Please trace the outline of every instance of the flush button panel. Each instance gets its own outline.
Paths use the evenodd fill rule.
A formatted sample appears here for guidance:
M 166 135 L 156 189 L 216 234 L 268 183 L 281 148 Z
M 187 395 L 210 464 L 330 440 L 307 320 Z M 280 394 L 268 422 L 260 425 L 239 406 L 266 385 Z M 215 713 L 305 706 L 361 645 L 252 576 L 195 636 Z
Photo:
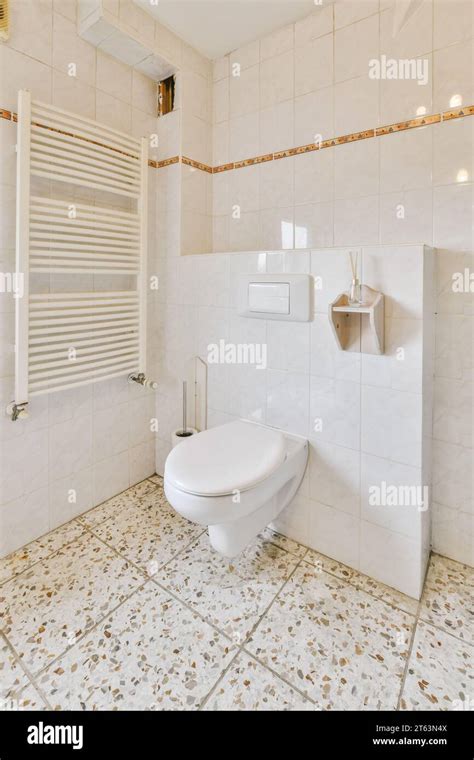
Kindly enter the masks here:
M 304 274 L 243 274 L 239 276 L 238 299 L 238 311 L 241 315 L 249 317 L 290 321 L 309 321 L 310 317 L 311 297 L 311 276 Z

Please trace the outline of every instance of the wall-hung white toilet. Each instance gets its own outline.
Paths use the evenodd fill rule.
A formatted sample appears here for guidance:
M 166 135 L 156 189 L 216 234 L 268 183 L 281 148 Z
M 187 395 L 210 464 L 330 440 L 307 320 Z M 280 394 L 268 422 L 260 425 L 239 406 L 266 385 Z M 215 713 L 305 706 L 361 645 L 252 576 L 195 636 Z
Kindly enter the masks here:
M 294 496 L 303 478 L 308 456 L 308 441 L 258 424 L 239 420 L 207 430 L 184 441 L 171 451 L 166 461 L 164 476 L 164 488 L 167 499 L 177 512 L 191 521 L 208 527 L 211 544 L 220 553 L 229 557 L 237 555 L 265 527 L 280 514 Z

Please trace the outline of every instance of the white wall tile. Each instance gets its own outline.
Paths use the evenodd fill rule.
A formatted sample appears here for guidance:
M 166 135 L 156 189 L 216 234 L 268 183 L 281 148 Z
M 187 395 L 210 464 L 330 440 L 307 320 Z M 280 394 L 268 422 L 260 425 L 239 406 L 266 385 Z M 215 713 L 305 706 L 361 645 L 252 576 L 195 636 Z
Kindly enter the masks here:
M 474 176 L 473 165 L 473 132 L 472 125 L 469 119 L 457 119 L 440 123 L 433 127 L 433 185 L 439 185 L 454 184 L 460 181 L 472 181 Z
M 241 70 L 245 69 L 258 63 L 260 59 L 260 42 L 259 40 L 253 41 L 245 45 L 230 53 L 229 59 L 230 63 L 230 76 L 235 68 L 235 64 L 239 65 Z
M 295 48 L 295 96 L 300 96 L 313 91 L 332 85 L 333 81 L 333 49 L 334 39 L 332 33 L 323 37 L 314 39 L 302 46 Z
M 86 415 L 65 422 L 54 424 L 49 428 L 49 471 L 51 480 L 55 480 L 80 471 L 90 467 L 92 463 L 92 416 Z
M 96 118 L 96 94 L 95 89 L 76 78 L 70 77 L 54 69 L 52 75 L 52 104 L 58 107 L 78 114 L 87 118 Z M 100 117 L 97 114 L 97 119 L 102 121 L 103 111 Z
M 370 79 L 365 73 L 363 76 L 336 84 L 334 88 L 335 135 L 340 136 L 373 128 L 380 120 L 384 124 L 383 118 L 379 119 L 379 81 Z
M 466 564 L 472 567 L 474 562 L 474 518 L 472 514 L 463 512 L 435 503 L 433 507 L 432 543 L 434 551 L 455 560 Z
M 360 448 L 361 414 L 361 392 L 359 383 L 323 377 L 311 376 L 310 417 L 310 435 L 313 440 L 333 443 L 356 450 Z
M 368 247 L 363 249 L 363 281 L 371 287 L 384 293 L 385 299 L 385 314 L 392 317 L 421 319 L 423 314 L 422 307 L 422 294 L 423 248 L 419 246 L 407 246 L 387 247 Z
M 152 440 L 138 445 L 129 450 L 129 475 L 130 485 L 133 485 L 156 473 L 155 466 L 155 441 Z
M 321 150 L 294 156 L 294 199 L 295 205 L 330 201 L 334 196 L 334 163 L 335 155 L 333 151 Z M 282 159 L 279 163 L 285 166 L 287 159 Z
M 361 516 L 363 520 L 416 539 L 420 539 L 421 533 L 421 512 L 431 508 L 430 495 L 423 490 L 423 482 L 421 469 L 398 463 L 376 456 L 363 453 L 361 457 Z M 398 503 L 392 504 L 389 498 L 385 498 L 388 489 L 399 489 L 394 499 L 398 499 Z M 380 493 L 380 503 L 373 504 L 377 500 Z M 410 489 L 409 493 L 400 489 Z M 389 490 L 388 497 L 392 496 Z
M 472 447 L 473 437 L 474 408 L 473 404 L 474 398 L 472 380 L 468 379 L 460 380 L 442 377 L 436 377 L 434 385 L 434 400 L 433 435 L 435 439 L 467 447 Z
M 48 501 L 49 497 L 48 487 L 43 487 L 4 505 L 0 506 L 0 557 L 4 557 L 13 551 L 49 531 Z
M 422 188 L 430 189 L 432 177 L 432 127 L 426 127 L 392 134 L 380 140 L 380 193 L 387 193 Z
M 379 56 L 379 19 L 377 15 L 373 15 L 347 27 L 339 29 L 335 32 L 335 81 L 339 82 L 361 76 L 368 76 L 369 62 Z
M 2 468 L 2 481 L 0 489 L 0 499 L 1 503 L 9 502 L 22 497 L 48 485 L 48 456 L 47 433 L 44 429 L 25 433 L 7 442 L 2 442 L 1 452 Z
M 304 145 L 329 138 L 335 134 L 334 121 L 334 91 L 332 87 L 327 87 L 295 98 L 294 105 L 294 113 L 295 129 L 294 140 L 296 146 Z
M 355 143 L 350 143 L 336 147 L 334 151 L 334 166 L 335 176 L 334 183 L 336 199 L 356 198 L 376 195 L 379 191 L 379 175 L 380 171 L 379 160 L 379 143 L 375 140 L 366 140 Z
M 360 511 L 360 455 L 357 451 L 329 443 L 316 442 L 312 439 L 310 450 L 310 495 L 312 499 L 352 515 L 358 518 Z
M 275 209 L 292 206 L 294 197 L 294 165 L 292 159 L 282 159 L 263 163 L 259 167 L 259 205 L 260 209 L 264 209 L 268 208 Z M 247 171 L 246 168 L 241 171 Z
M 314 39 L 330 33 L 333 31 L 334 24 L 333 19 L 333 8 L 331 4 L 327 4 L 317 8 L 315 12 L 295 23 L 295 46 L 296 48 Z
M 473 185 L 469 183 L 436 187 L 433 194 L 433 244 L 439 248 L 448 248 L 458 250 L 471 251 L 473 247 L 473 232 L 471 223 L 472 213 L 472 203 Z
M 93 497 L 93 484 L 92 469 L 90 468 L 60 479 L 52 481 L 50 485 L 49 504 L 49 530 L 53 529 L 83 513 L 90 509 L 94 506 Z
M 70 76 L 71 64 L 75 66 L 75 77 L 89 85 L 95 86 L 96 64 L 96 49 L 78 36 L 75 22 L 67 19 L 58 13 L 53 13 L 52 63 L 53 67 Z
M 417 66 L 425 67 L 426 79 L 426 84 L 419 84 L 417 79 L 381 79 L 380 84 L 380 123 L 384 125 L 411 119 L 424 114 L 431 114 L 436 109 L 433 103 L 433 64 L 432 55 L 423 55 L 420 63 L 417 59 Z
M 230 117 L 233 118 L 258 110 L 259 106 L 259 66 L 256 65 L 241 71 L 239 76 L 230 76 L 228 85 Z M 221 82 L 217 87 L 217 106 L 222 114 L 220 120 L 227 118 L 225 112 L 225 91 Z M 221 100 L 219 104 L 219 96 Z
M 51 65 L 52 51 L 52 0 L 22 0 L 22 2 L 11 3 L 10 14 L 10 31 L 9 46 L 20 52 L 46 64 Z
M 361 361 L 366 360 L 366 355 L 362 355 L 358 352 L 346 351 L 341 350 L 332 331 L 327 313 L 318 313 L 314 315 L 314 319 L 311 325 L 311 374 L 315 376 L 360 383 Z
M 334 16 L 336 29 L 352 24 L 379 11 L 379 0 L 338 0 L 334 5 Z
M 259 243 L 256 247 L 264 249 L 290 249 L 294 248 L 294 209 L 292 205 L 291 207 L 265 209 L 260 212 L 260 232 Z
M 458 43 L 447 48 L 435 51 L 433 58 L 433 107 L 435 112 L 447 110 L 455 105 L 452 99 L 456 98 L 456 106 L 472 104 L 474 99 L 473 56 L 472 41 Z
M 359 564 L 359 534 L 358 530 L 359 520 L 352 515 L 321 503 L 312 499 L 310 503 L 310 516 L 309 543 L 310 547 L 351 567 L 358 568 Z
M 433 26 L 433 5 L 432 0 L 423 0 L 414 13 L 408 16 L 400 29 L 394 34 L 395 15 L 397 11 L 395 3 L 386 12 L 380 13 L 380 42 L 381 50 L 388 58 L 403 59 L 412 59 L 431 52 L 432 48 Z
M 468 0 L 450 0 L 450 3 L 445 0 L 434 0 L 433 4 L 434 20 L 434 38 L 433 36 L 434 49 L 439 49 L 445 47 L 472 37 L 473 13 L 472 3 Z
M 308 428 L 309 396 L 309 376 L 302 373 L 267 370 L 267 395 L 266 418 L 267 424 L 295 434 L 306 435 Z
M 369 245 L 378 242 L 379 236 L 379 196 L 370 196 L 368 197 L 345 200 L 339 200 L 335 201 L 334 218 L 334 244 L 338 246 L 351 245 Z
M 405 464 L 421 468 L 422 420 L 422 400 L 421 395 L 408 392 L 370 386 L 361 386 L 361 448 L 364 452 Z
M 462 512 L 473 513 L 474 509 L 474 485 L 472 479 L 472 461 L 473 453 L 472 448 L 466 448 L 449 442 L 433 440 L 433 500 L 442 505 Z
M 264 60 L 260 65 L 260 99 L 261 107 L 264 108 L 289 99 L 294 96 L 294 60 L 293 51 L 289 51 L 281 54 L 273 58 Z
M 306 323 L 282 322 L 269 320 L 267 324 L 267 333 L 268 365 L 270 369 L 309 373 L 310 355 L 310 325 Z
M 127 489 L 129 485 L 129 451 L 124 451 L 120 453 L 93 465 L 93 500 L 96 505 Z
M 295 144 L 294 129 L 294 105 L 292 100 L 288 100 L 260 110 L 260 122 L 259 126 L 260 132 L 260 144 L 259 153 L 264 154 L 285 149 Z
M 431 193 L 429 189 L 411 190 L 384 194 L 380 196 L 380 242 L 387 245 L 399 243 L 406 244 L 418 241 L 430 245 L 433 239 L 432 226 L 433 214 Z
M 296 249 L 319 247 L 323 247 L 332 245 L 334 240 L 333 228 L 334 224 L 333 219 L 334 210 L 332 201 L 324 203 L 308 204 L 296 206 L 294 212 L 295 236 L 295 240 L 294 244 Z
M 417 540 L 372 524 L 362 520 L 361 527 L 360 550 L 360 571 L 365 574 L 378 579 L 389 586 L 395 587 L 404 593 L 415 598 L 419 598 L 421 593 L 424 579 L 424 569 L 421 565 L 419 555 L 419 544 Z
M 294 28 L 291 24 L 280 28 L 271 33 L 260 40 L 260 60 L 263 61 L 268 58 L 272 58 L 292 49 L 294 44 Z

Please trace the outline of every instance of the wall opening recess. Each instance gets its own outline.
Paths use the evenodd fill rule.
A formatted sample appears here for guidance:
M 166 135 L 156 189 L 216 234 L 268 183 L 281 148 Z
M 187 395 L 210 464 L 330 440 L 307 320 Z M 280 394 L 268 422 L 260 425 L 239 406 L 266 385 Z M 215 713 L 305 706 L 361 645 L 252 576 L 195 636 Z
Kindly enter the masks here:
M 158 87 L 158 116 L 162 116 L 167 114 L 174 110 L 175 90 L 175 76 L 171 74 L 171 76 L 159 82 Z
M 9 40 L 9 0 L 0 0 L 0 40 Z

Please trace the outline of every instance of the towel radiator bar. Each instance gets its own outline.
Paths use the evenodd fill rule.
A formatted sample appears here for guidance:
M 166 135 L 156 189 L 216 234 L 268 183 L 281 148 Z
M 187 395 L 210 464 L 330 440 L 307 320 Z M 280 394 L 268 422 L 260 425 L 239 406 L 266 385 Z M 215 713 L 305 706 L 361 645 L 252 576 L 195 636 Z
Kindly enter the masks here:
M 17 163 L 16 270 L 22 281 L 22 296 L 16 298 L 15 401 L 8 407 L 13 419 L 23 416 L 30 396 L 62 390 L 117 376 L 146 373 L 146 289 L 147 198 L 148 143 L 146 138 L 138 139 L 92 120 L 31 99 L 30 91 L 23 90 L 19 93 Z M 129 277 L 135 286 L 128 290 L 117 288 L 79 292 L 72 287 L 78 275 L 103 275 Z M 34 292 L 34 274 L 60 275 L 72 284 L 70 290 Z M 93 205 L 66 198 L 71 186 L 93 191 Z M 53 191 L 46 195 L 30 194 L 32 177 L 48 181 Z M 117 210 L 117 197 L 129 200 L 130 211 Z

